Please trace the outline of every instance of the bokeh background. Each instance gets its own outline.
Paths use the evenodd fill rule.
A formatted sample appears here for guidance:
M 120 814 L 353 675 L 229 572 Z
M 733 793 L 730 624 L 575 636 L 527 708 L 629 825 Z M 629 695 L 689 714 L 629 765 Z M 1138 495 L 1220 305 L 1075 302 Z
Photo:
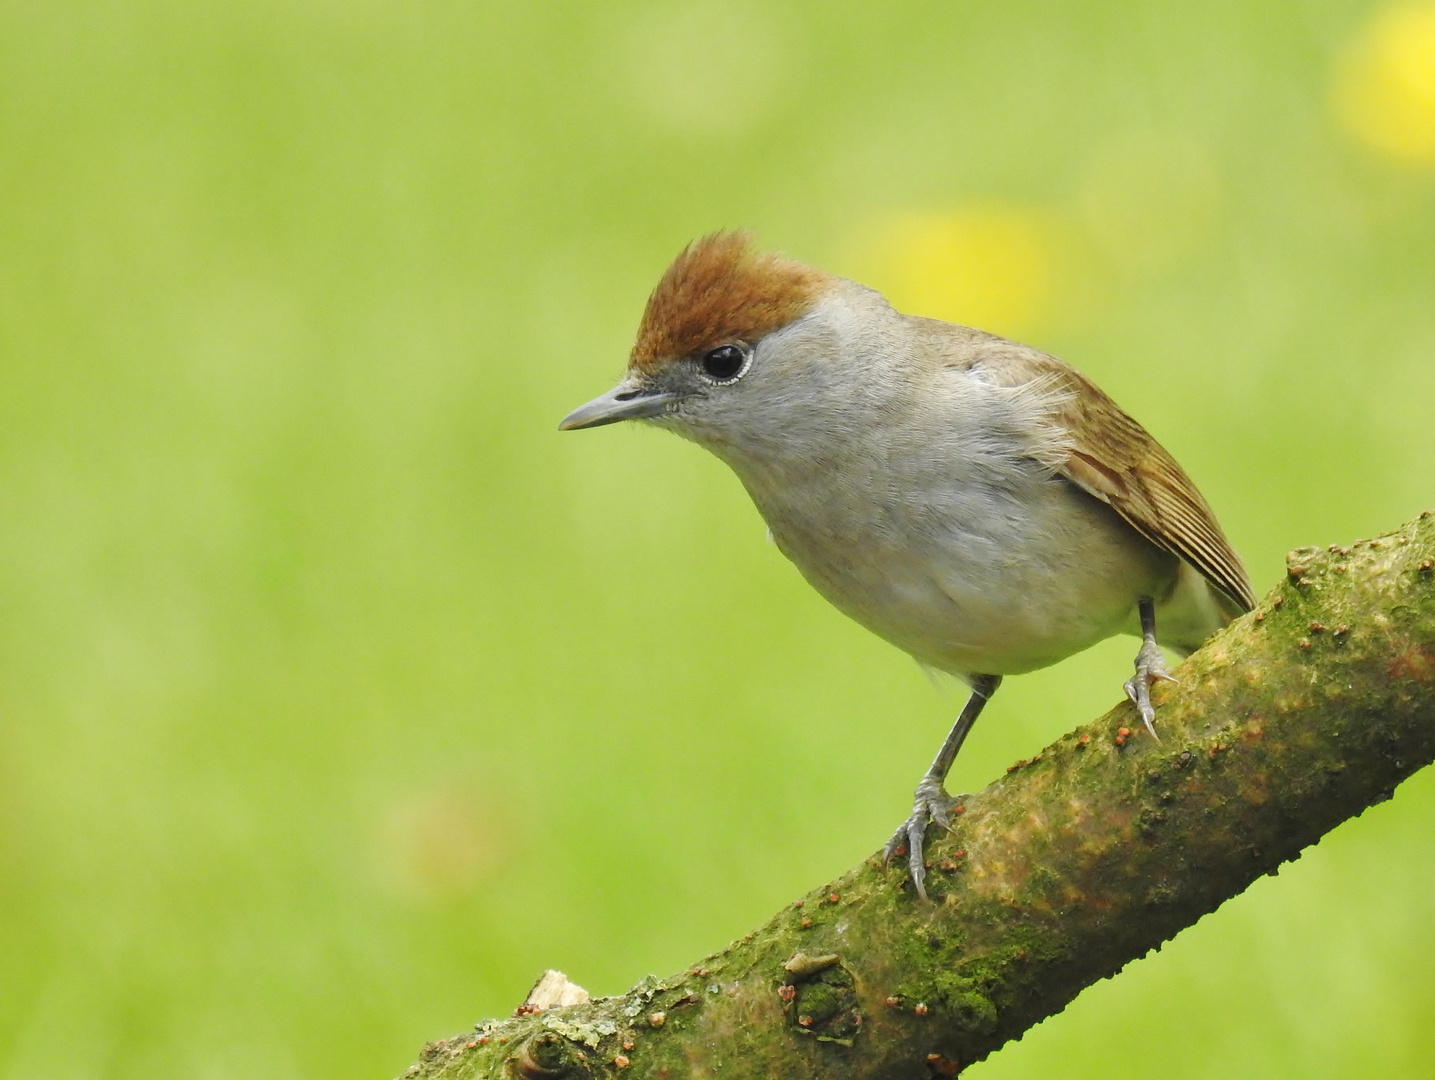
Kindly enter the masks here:
M 646 429 L 557 434 L 556 420 L 618 377 L 648 288 L 683 243 L 718 226 L 752 226 L 764 244 L 886 289 L 898 305 L 1020 336 L 1079 365 L 1158 435 L 1200 482 L 1264 592 L 1292 546 L 1368 537 L 1435 503 L 1435 8 L 1338 0 L 1012 0 L 998 5 L 834 0 L 478 3 L 453 0 L 8 0 L 0 5 L 0 1078 L 384 1078 L 401 1072 L 424 1042 L 510 1010 L 542 968 L 555 965 L 597 994 L 682 967 L 873 851 L 893 827 L 962 696 L 825 606 L 773 549 L 734 478 L 696 448 Z M 973 1071 L 975 1077 L 1426 1077 L 1435 1053 L 1435 778 L 1427 775 Z M 1125 639 L 1005 686 L 956 767 L 955 787 L 971 789 L 1118 699 L 1134 645 Z

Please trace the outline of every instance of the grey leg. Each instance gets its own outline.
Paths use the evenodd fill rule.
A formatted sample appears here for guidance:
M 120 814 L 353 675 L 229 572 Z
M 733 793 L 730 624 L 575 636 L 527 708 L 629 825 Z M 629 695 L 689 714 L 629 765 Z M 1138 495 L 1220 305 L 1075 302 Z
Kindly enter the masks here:
M 1134 677 L 1123 685 L 1131 701 L 1135 703 L 1144 722 L 1153 739 L 1160 741 L 1154 729 L 1155 711 L 1150 699 L 1150 687 L 1156 681 L 1161 680 L 1173 682 L 1177 681 L 1169 672 L 1156 639 L 1154 601 L 1148 597 L 1143 597 L 1137 602 L 1142 626 L 1143 642 L 1136 659 Z
M 924 884 L 925 872 L 923 849 L 927 825 L 931 820 L 950 831 L 952 827 L 952 809 L 957 801 L 945 792 L 944 781 L 963 742 L 984 707 L 1001 682 L 1001 676 L 979 675 L 972 679 L 972 693 L 950 731 L 931 766 L 916 789 L 913 812 L 884 847 L 884 862 L 890 862 L 902 847 L 907 849 L 909 870 L 918 894 L 926 900 Z

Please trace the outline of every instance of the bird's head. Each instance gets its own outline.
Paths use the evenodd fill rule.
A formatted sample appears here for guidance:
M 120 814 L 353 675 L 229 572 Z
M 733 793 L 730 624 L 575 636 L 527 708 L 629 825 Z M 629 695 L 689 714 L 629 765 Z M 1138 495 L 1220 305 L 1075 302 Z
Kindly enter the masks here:
M 714 447 L 744 441 L 782 423 L 778 417 L 820 389 L 823 378 L 816 370 L 830 365 L 834 331 L 819 309 L 831 309 L 830 299 L 858 286 L 778 255 L 755 252 L 745 232 L 717 232 L 692 243 L 672 263 L 649 298 L 624 378 L 612 390 L 575 410 L 559 424 L 564 431 L 634 419 L 652 420 Z

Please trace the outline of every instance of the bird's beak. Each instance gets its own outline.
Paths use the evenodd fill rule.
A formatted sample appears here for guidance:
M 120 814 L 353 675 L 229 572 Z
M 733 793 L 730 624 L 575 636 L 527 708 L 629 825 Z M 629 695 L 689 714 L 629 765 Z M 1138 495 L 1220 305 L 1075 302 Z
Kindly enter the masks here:
M 670 402 L 677 400 L 678 394 L 654 390 L 625 379 L 611 391 L 577 408 L 561 421 L 559 430 L 572 430 L 600 426 L 625 420 L 652 417 L 663 413 Z

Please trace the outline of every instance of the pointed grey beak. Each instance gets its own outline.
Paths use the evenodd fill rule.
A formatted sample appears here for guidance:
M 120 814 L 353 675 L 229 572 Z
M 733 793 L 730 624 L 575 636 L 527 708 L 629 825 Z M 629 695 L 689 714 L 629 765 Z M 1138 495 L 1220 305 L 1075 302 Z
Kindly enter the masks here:
M 572 430 L 600 426 L 625 420 L 652 417 L 664 412 L 668 404 L 678 398 L 677 394 L 649 390 L 626 380 L 609 392 L 577 408 L 561 421 L 559 430 Z

